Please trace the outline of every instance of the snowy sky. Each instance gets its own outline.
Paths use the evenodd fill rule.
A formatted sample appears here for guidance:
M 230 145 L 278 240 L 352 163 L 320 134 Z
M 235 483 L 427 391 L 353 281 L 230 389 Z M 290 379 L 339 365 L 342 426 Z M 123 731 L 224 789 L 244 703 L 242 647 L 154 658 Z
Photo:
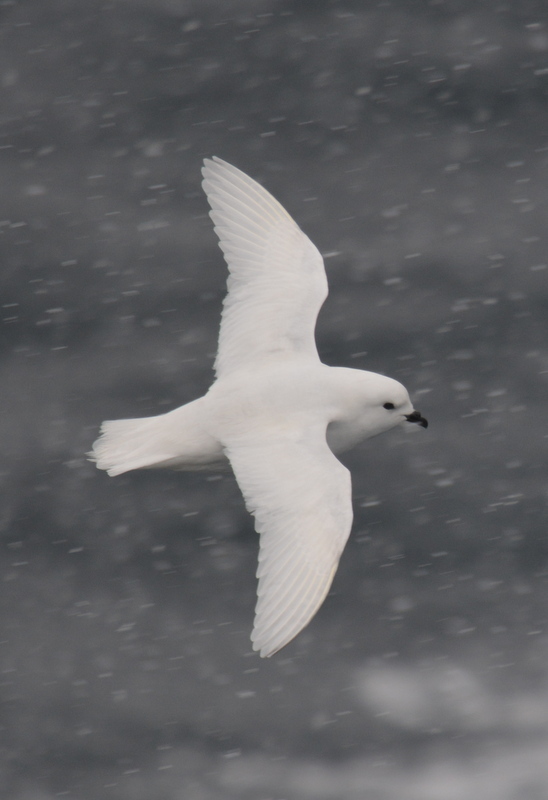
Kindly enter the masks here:
M 0 3 L 0 147 L 2 326 L 0 417 L 2 449 L 2 652 L 6 797 L 148 798 L 375 797 L 404 799 L 537 798 L 546 794 L 547 631 L 546 459 L 547 309 L 548 23 L 545 2 L 207 0 L 5 0 Z M 209 386 L 226 275 L 200 185 L 201 159 L 215 153 L 261 181 L 287 208 L 325 256 L 331 292 L 317 326 L 318 347 L 325 362 L 381 371 L 403 381 L 431 425 L 424 436 L 386 435 L 345 457 L 353 473 L 355 525 L 330 597 L 308 630 L 271 662 L 259 662 L 248 647 L 255 593 L 256 536 L 232 477 L 143 473 L 109 480 L 84 459 L 102 418 L 158 414 L 201 395 Z

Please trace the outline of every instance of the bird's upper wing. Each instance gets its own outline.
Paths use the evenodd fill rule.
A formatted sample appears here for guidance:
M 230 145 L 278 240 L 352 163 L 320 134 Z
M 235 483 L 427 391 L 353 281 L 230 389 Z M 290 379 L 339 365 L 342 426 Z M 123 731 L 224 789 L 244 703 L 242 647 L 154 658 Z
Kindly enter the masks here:
M 332 453 L 325 440 L 325 431 L 317 426 L 303 431 L 274 429 L 263 435 L 252 432 L 227 443 L 225 448 L 248 508 L 254 516 L 260 537 L 258 600 L 252 637 L 253 646 L 263 657 L 272 655 L 297 635 L 315 615 L 329 590 L 352 525 L 351 480 L 349 472 Z
M 328 291 L 323 261 L 320 253 L 285 210 L 263 187 L 236 168 L 218 158 L 204 160 L 203 185 L 211 207 L 210 214 L 229 268 L 228 293 L 224 301 L 217 358 L 215 364 L 217 376 L 291 353 L 298 353 L 318 360 L 314 337 L 314 331 L 317 315 Z

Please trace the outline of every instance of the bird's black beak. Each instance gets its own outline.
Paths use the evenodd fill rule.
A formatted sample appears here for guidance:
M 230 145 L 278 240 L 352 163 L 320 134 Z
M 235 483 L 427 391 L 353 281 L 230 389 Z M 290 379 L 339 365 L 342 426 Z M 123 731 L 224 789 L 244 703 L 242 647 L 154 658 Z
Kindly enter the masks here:
M 415 410 L 410 414 L 406 415 L 405 414 L 407 421 L 418 424 L 424 428 L 428 428 L 428 421 L 423 417 L 419 411 Z

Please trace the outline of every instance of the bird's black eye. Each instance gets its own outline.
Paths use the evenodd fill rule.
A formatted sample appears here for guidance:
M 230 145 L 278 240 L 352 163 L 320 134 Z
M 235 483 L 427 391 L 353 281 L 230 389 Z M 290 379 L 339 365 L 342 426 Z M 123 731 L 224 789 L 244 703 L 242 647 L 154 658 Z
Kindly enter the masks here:
M 383 404 L 383 408 L 387 410 L 391 410 L 395 409 L 395 405 L 394 404 L 390 402 L 387 402 Z

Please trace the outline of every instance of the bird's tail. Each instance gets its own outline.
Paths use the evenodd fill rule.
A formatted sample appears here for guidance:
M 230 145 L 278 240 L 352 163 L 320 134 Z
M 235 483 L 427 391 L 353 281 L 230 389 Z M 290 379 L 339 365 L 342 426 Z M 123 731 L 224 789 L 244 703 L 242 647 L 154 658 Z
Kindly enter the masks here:
M 99 437 L 94 443 L 88 457 L 100 469 L 106 470 L 109 475 L 115 476 L 134 469 L 168 466 L 173 460 L 174 454 L 165 430 L 165 415 L 148 418 L 109 420 L 102 423 Z

